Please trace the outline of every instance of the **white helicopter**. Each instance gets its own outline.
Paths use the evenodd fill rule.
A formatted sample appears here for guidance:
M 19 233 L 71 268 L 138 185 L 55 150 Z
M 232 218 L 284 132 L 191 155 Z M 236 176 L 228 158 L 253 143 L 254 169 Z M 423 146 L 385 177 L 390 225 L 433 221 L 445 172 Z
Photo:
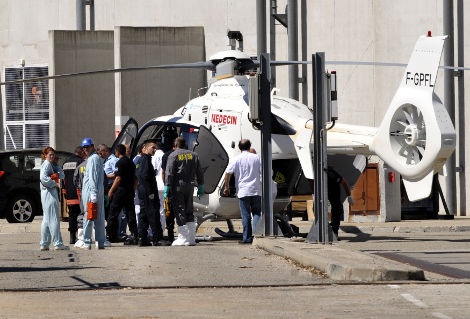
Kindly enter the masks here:
M 231 50 L 217 53 L 207 62 L 201 62 L 123 69 L 114 69 L 44 77 L 1 83 L 2 85 L 28 81 L 34 81 L 97 73 L 106 73 L 150 69 L 189 68 L 204 68 L 213 71 L 213 78 L 206 94 L 189 101 L 172 115 L 161 116 L 149 121 L 139 130 L 137 122 L 131 118 L 122 129 L 113 146 L 122 143 L 131 145 L 133 157 L 138 145 L 148 138 L 160 140 L 168 147 L 176 136 L 184 136 L 189 147 L 199 154 L 204 171 L 206 196 L 194 199 L 195 214 L 199 227 L 206 219 L 240 219 L 239 203 L 235 196 L 235 186 L 231 184 L 231 196 L 223 197 L 224 173 L 229 160 L 238 154 L 237 142 L 243 138 L 250 139 L 254 148 L 261 150 L 260 131 L 250 122 L 249 92 L 248 85 L 250 73 L 256 72 L 258 62 L 241 51 Z M 327 154 L 358 155 L 377 155 L 402 176 L 408 197 L 412 201 L 428 197 L 431 191 L 433 175 L 438 172 L 455 149 L 456 135 L 452 122 L 441 101 L 434 92 L 434 88 L 445 37 L 422 36 L 418 39 L 399 87 L 379 128 L 338 123 L 328 131 Z M 272 123 L 272 167 L 278 183 L 278 192 L 273 204 L 273 213 L 278 212 L 286 207 L 295 188 L 299 186 L 300 179 L 313 179 L 313 115 L 309 108 L 295 100 L 271 94 Z
M 344 124 L 336 124 L 328 133 L 328 154 L 369 155 L 376 154 L 401 175 L 410 200 L 419 200 L 430 195 L 433 175 L 439 171 L 454 150 L 456 141 L 455 130 L 446 110 L 434 91 L 434 87 L 445 37 L 422 36 L 418 39 L 400 85 L 379 128 Z M 240 211 L 233 184 L 230 197 L 223 197 L 224 172 L 230 159 L 239 154 L 238 141 L 243 138 L 250 139 L 255 149 L 261 149 L 260 132 L 250 121 L 250 108 L 248 104 L 248 90 L 249 73 L 256 70 L 255 62 L 241 51 L 232 50 L 216 53 L 203 66 L 213 70 L 213 79 L 206 94 L 191 100 L 173 114 L 152 119 L 139 130 L 136 121 L 130 119 L 115 142 L 132 144 L 133 154 L 137 145 L 147 139 L 160 139 L 164 144 L 178 135 L 185 136 L 189 147 L 199 154 L 205 175 L 205 195 L 199 200 L 195 194 L 194 205 L 198 225 L 209 219 L 240 219 Z M 273 203 L 273 213 L 283 210 L 290 201 L 290 196 L 302 173 L 305 178 L 313 180 L 312 153 L 313 146 L 312 131 L 313 127 L 312 112 L 308 107 L 292 99 L 271 95 L 272 121 L 272 166 L 279 183 L 278 194 Z

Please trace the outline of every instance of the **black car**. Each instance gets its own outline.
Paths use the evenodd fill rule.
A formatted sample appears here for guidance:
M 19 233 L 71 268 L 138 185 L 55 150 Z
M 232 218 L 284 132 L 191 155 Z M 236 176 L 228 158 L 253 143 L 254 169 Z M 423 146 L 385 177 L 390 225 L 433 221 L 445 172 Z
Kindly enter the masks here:
M 43 160 L 41 157 L 42 149 L 25 149 L 23 150 L 0 151 L 0 217 L 5 218 L 11 223 L 16 223 L 31 222 L 35 216 L 41 214 L 42 210 L 40 192 L 40 170 Z M 62 167 L 63 162 L 70 157 L 72 153 L 57 151 L 55 152 L 59 157 L 59 163 Z

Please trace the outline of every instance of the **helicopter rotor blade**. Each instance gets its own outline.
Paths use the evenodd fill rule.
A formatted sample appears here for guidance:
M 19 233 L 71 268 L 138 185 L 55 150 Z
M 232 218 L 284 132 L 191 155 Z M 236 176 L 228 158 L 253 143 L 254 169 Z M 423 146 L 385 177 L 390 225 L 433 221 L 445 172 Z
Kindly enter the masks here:
M 212 62 L 193 62 L 195 63 L 190 63 L 172 64 L 152 66 L 138 67 L 121 68 L 79 72 L 73 73 L 46 76 L 36 77 L 25 79 L 10 81 L 0 82 L 0 86 L 2 85 L 17 84 L 27 82 L 32 82 L 45 80 L 58 79 L 69 77 L 89 75 L 99 74 L 116 73 L 120 72 L 141 71 L 152 69 L 203 69 L 214 70 L 215 66 Z

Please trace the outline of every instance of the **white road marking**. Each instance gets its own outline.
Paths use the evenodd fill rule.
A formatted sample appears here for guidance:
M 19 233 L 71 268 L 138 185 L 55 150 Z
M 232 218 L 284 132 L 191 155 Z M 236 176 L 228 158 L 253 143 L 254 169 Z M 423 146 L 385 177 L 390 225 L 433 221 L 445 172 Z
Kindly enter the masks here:
M 398 289 L 401 287 L 398 285 L 389 284 L 388 287 L 390 287 L 392 289 Z
M 439 312 L 433 312 L 432 315 L 437 318 L 442 319 L 452 319 L 452 318 L 446 315 Z
M 427 308 L 428 306 L 428 305 L 421 301 L 417 299 L 413 296 L 410 294 L 401 294 L 402 297 L 408 301 L 414 304 L 419 307 L 423 308 Z

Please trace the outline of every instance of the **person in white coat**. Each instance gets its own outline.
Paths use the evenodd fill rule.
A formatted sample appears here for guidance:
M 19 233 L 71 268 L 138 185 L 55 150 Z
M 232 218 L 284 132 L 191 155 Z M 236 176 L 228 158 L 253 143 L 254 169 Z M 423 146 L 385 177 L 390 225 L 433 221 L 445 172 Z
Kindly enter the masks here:
M 43 210 L 43 218 L 41 226 L 41 233 L 40 250 L 43 251 L 49 250 L 51 239 L 55 250 L 68 250 L 69 246 L 64 246 L 60 230 L 59 203 L 59 192 L 58 194 L 59 181 L 64 178 L 64 174 L 62 168 L 56 164 L 55 150 L 51 147 L 47 147 L 43 149 L 42 156 L 44 160 L 40 170 L 41 201 Z
M 93 141 L 89 138 L 85 138 L 82 142 L 82 146 L 87 156 L 87 162 L 84 175 L 82 194 L 82 203 L 86 210 L 89 202 L 97 205 L 97 218 L 94 220 L 90 220 L 84 217 L 83 224 L 83 244 L 77 247 L 81 249 L 91 249 L 92 238 L 91 240 L 93 225 L 95 232 L 95 239 L 97 243 L 98 249 L 104 249 L 105 243 L 105 231 L 104 196 L 104 183 L 103 164 L 94 147 Z M 87 213 L 85 210 L 85 216 Z
M 157 149 L 155 153 L 152 157 L 152 164 L 155 170 L 155 175 L 157 183 L 159 197 L 160 203 L 160 208 L 159 213 L 162 229 L 164 232 L 166 225 L 166 219 L 164 206 L 163 204 L 165 200 L 164 197 L 164 182 L 162 176 L 162 158 L 164 154 L 161 143 L 157 141 L 156 145 L 156 149 Z

